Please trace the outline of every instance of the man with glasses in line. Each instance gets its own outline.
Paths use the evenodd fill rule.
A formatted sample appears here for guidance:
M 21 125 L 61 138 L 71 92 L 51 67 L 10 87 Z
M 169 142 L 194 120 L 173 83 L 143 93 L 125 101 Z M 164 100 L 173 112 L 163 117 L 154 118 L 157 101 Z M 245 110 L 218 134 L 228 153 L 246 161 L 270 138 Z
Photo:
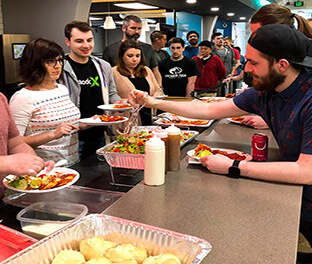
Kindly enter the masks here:
M 86 118 L 94 116 L 96 114 L 103 114 L 103 111 L 96 107 L 99 105 L 114 103 L 118 103 L 121 99 L 117 93 L 111 67 L 108 63 L 91 55 L 94 48 L 94 38 L 92 29 L 88 23 L 80 21 L 73 21 L 65 26 L 65 40 L 66 44 L 70 49 L 70 54 L 65 56 L 64 69 L 64 73 L 63 77 L 65 84 L 68 88 L 71 99 L 80 110 L 81 114 L 81 118 Z M 79 152 L 81 160 L 95 153 L 97 149 L 105 145 L 105 137 L 104 135 L 105 127 L 101 126 L 79 131 Z
M 161 76 L 158 69 L 158 64 L 155 52 L 152 46 L 146 43 L 142 42 L 138 40 L 141 35 L 142 26 L 142 22 L 139 17 L 132 15 L 124 17 L 122 29 L 123 33 L 123 37 L 121 40 L 109 45 L 109 46 L 105 47 L 103 53 L 103 57 L 102 57 L 105 61 L 109 62 L 112 67 L 116 65 L 116 60 L 119 49 L 121 42 L 127 40 L 131 40 L 139 43 L 143 51 L 143 54 L 145 58 L 145 62 L 147 67 L 151 68 L 158 83 L 161 87 L 162 83 Z

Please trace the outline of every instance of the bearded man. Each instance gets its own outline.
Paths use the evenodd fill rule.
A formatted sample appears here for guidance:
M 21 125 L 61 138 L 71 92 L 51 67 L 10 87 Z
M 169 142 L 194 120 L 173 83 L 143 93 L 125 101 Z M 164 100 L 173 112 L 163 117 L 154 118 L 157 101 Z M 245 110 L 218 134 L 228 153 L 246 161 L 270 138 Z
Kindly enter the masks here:
M 248 41 L 246 57 L 247 61 L 245 71 L 251 73 L 253 77 L 253 88 L 247 90 L 233 99 L 212 104 L 204 104 L 196 102 L 184 103 L 168 101 L 162 101 L 149 97 L 138 91 L 133 91 L 130 99 L 140 104 L 146 103 L 146 106 L 159 109 L 190 118 L 207 119 L 219 119 L 227 117 L 241 116 L 250 113 L 254 113 L 261 116 L 271 129 L 280 149 L 281 162 L 273 162 L 233 161 L 222 155 L 212 155 L 201 158 L 202 165 L 206 167 L 211 173 L 225 174 L 232 178 L 241 176 L 263 180 L 304 185 L 303 191 L 300 229 L 311 244 L 312 240 L 312 121 L 312 76 L 303 67 L 312 67 L 312 58 L 306 55 L 311 44 L 308 38 L 303 34 L 290 26 L 274 24 L 261 27 Z
M 123 33 L 123 37 L 121 40 L 111 44 L 104 48 L 102 59 L 109 62 L 112 67 L 116 65 L 116 60 L 119 49 L 121 42 L 127 40 L 131 40 L 139 43 L 142 49 L 145 60 L 145 66 L 151 68 L 158 83 L 161 87 L 162 83 L 161 76 L 158 69 L 158 64 L 157 57 L 154 50 L 152 46 L 146 43 L 139 41 L 141 35 L 142 27 L 142 23 L 141 19 L 137 16 L 133 15 L 129 15 L 124 18 L 122 28 Z

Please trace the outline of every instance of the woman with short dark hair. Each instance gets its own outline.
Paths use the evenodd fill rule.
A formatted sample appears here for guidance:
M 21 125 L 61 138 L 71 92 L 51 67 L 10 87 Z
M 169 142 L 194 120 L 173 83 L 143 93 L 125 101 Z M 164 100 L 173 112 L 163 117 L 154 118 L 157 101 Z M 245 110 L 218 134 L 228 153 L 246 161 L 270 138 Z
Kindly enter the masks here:
M 147 92 L 149 95 L 154 96 L 163 95 L 162 87 L 159 86 L 152 72 L 149 68 L 145 66 L 145 60 L 139 43 L 127 40 L 122 42 L 120 46 L 117 58 L 117 66 L 113 67 L 113 72 L 116 85 L 118 93 L 121 98 L 128 98 L 132 90 L 135 89 L 141 90 Z M 151 110 L 147 108 L 143 108 L 140 113 L 141 119 L 143 125 L 151 125 Z
M 61 159 L 67 159 L 69 167 L 78 161 L 78 142 L 77 125 L 80 118 L 80 110 L 70 101 L 68 90 L 64 85 L 55 83 L 60 77 L 62 72 L 64 52 L 62 48 L 54 42 L 40 38 L 28 43 L 22 55 L 20 62 L 20 76 L 26 87 L 15 93 L 10 100 L 10 107 L 16 124 L 25 142 L 34 148 L 38 156 L 46 160 L 52 160 L 57 161 Z

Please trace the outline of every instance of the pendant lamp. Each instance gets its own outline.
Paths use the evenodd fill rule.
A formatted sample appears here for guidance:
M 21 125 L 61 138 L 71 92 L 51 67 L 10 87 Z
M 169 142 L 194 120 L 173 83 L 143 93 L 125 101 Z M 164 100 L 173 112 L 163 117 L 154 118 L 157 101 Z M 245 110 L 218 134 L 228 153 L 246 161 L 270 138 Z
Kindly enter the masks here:
M 112 17 L 111 15 L 110 17 L 110 5 L 108 2 L 108 17 L 107 15 L 104 23 L 103 26 L 104 29 L 116 29 L 116 25 Z
M 116 25 L 111 15 L 110 17 L 109 14 L 106 18 L 104 23 L 103 26 L 104 29 L 116 29 Z

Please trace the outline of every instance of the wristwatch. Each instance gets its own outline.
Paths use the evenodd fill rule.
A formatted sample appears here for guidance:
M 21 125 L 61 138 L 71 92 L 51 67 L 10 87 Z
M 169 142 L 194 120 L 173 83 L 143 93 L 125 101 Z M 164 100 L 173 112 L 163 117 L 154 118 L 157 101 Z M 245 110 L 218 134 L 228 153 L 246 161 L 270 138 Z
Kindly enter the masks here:
M 234 161 L 231 167 L 229 167 L 228 176 L 232 178 L 239 178 L 240 176 L 240 171 L 239 166 L 240 160 L 234 160 Z

